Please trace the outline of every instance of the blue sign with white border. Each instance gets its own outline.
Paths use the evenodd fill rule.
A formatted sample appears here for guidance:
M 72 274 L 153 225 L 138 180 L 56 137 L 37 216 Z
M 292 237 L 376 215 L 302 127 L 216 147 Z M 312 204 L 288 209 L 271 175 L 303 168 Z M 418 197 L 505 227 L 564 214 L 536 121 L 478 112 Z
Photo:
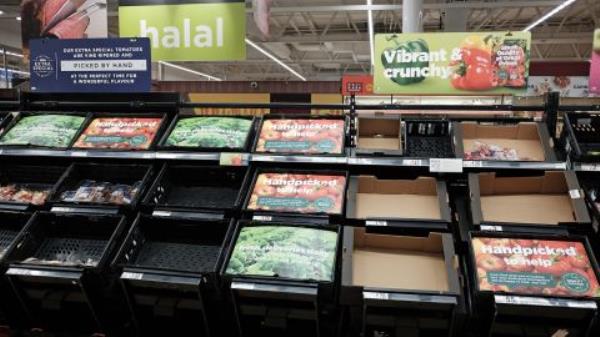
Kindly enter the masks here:
M 150 43 L 149 38 L 111 38 L 109 39 L 36 39 L 30 41 L 30 70 L 31 92 L 148 92 L 151 88 L 151 66 Z

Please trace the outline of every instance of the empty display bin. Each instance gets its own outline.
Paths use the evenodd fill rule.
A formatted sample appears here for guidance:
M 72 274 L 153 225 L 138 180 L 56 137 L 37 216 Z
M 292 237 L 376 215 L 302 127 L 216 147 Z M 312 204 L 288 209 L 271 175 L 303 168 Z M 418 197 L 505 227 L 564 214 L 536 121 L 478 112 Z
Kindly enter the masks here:
M 118 216 L 72 215 L 37 212 L 19 236 L 15 246 L 6 257 L 11 263 L 6 274 L 19 299 L 27 313 L 28 325 L 32 328 L 38 328 L 51 331 L 76 331 L 88 333 L 100 332 L 107 333 L 114 332 L 115 326 L 123 327 L 126 316 L 119 312 L 125 303 L 120 304 L 121 297 L 115 292 L 116 276 L 109 272 L 109 262 L 114 256 L 126 225 L 125 218 Z
M 450 336 L 456 333 L 455 321 L 462 301 L 462 292 L 459 279 L 460 269 L 451 234 L 433 232 L 424 237 L 410 236 L 402 236 L 367 232 L 365 228 L 355 227 L 345 227 L 342 269 L 342 285 L 341 302 L 350 312 L 349 334 L 356 336 Z
M 176 213 L 180 215 L 186 214 L 190 216 L 194 213 L 205 213 L 210 212 L 222 214 L 230 214 L 240 209 L 243 199 L 248 169 L 243 167 L 207 166 L 177 165 L 165 164 L 145 199 L 144 204 L 153 210 L 159 215 L 163 214 L 172 215 Z
M 126 294 L 139 336 L 146 336 L 150 334 L 210 335 L 209 322 L 213 323 L 214 335 L 218 336 L 223 331 L 220 324 L 222 301 L 219 291 L 217 277 L 228 239 L 230 224 L 228 220 L 160 218 L 139 214 L 115 261 L 123 270 L 120 279 Z
M 135 209 L 151 181 L 153 170 L 152 165 L 122 164 L 80 163 L 76 163 L 71 165 L 49 202 L 53 204 L 53 210 L 64 212 L 94 212 L 115 213 Z
M 0 170 L 0 209 L 23 211 L 43 208 L 57 188 L 58 182 L 66 171 L 66 167 L 56 166 L 22 165 L 18 165 L 4 164 Z
M 554 150 L 551 146 L 549 133 L 545 123 L 528 122 L 510 123 L 498 123 L 454 122 L 453 127 L 453 134 L 455 153 L 457 157 L 476 161 L 524 161 L 533 162 L 556 161 Z
M 579 184 L 575 173 L 570 171 L 562 172 L 547 171 L 540 175 L 510 175 L 500 176 L 494 173 L 469 174 L 469 181 L 471 216 L 473 225 L 480 227 L 485 226 L 499 226 L 508 228 L 512 231 L 539 232 L 554 232 L 570 230 L 581 232 L 590 230 L 591 220 L 585 202 L 585 195 Z
M 351 223 L 358 225 L 385 227 L 393 231 L 418 232 L 428 232 L 434 230 L 448 231 L 451 221 L 451 217 L 448 194 L 445 182 L 432 177 L 419 177 L 415 179 L 379 179 L 374 176 L 361 175 L 350 177 L 347 194 L 346 217 Z
M 366 115 L 362 114 L 357 117 L 356 126 L 357 130 L 355 154 L 362 155 L 402 156 L 403 152 L 403 146 L 402 123 L 399 115 L 394 116 L 376 115 Z

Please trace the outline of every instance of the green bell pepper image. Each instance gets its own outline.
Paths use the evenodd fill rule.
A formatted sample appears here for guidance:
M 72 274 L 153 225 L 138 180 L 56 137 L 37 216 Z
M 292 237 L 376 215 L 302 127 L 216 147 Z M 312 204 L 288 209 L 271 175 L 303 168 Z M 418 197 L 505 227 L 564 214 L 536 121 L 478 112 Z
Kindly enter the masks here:
M 404 54 L 408 53 L 412 54 L 419 53 L 429 53 L 429 47 L 426 41 L 420 39 L 399 43 L 397 35 L 386 38 L 387 42 L 392 41 L 397 45 L 394 47 L 385 49 L 381 56 L 381 60 L 385 69 L 406 69 L 407 73 L 412 68 L 429 68 L 429 60 L 424 61 L 414 60 L 406 62 L 399 62 L 398 58 L 395 56 L 391 62 L 386 57 L 386 53 L 393 53 L 393 55 Z M 426 78 L 422 76 L 404 76 L 400 75 L 391 78 L 392 81 L 400 85 L 408 85 L 421 82 Z

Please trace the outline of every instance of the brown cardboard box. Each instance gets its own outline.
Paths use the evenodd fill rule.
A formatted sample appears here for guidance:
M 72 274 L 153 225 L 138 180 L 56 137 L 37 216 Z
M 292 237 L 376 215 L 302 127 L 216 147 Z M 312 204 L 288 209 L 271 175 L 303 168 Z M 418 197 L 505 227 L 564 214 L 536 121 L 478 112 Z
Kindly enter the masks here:
M 446 184 L 431 177 L 419 177 L 415 179 L 378 179 L 373 176 L 351 176 L 350 185 L 348 192 L 347 217 L 353 219 L 400 219 L 439 220 L 450 221 L 450 212 L 447 199 Z
M 354 242 L 352 264 L 352 277 L 353 285 L 366 287 L 408 290 L 419 290 L 449 292 L 448 275 L 445 262 L 441 233 L 432 233 L 427 237 L 416 237 L 400 236 L 366 233 L 364 228 L 356 228 L 354 232 Z
M 359 116 L 357 122 L 357 129 L 358 131 L 356 143 L 356 152 L 363 154 L 377 154 L 402 155 L 402 130 L 400 116 Z
M 509 160 L 511 159 L 479 158 L 472 158 L 467 156 L 467 153 L 476 152 L 478 148 L 477 143 L 481 143 L 490 146 L 494 145 L 501 148 L 512 149 L 516 151 L 517 160 L 522 161 L 549 161 L 556 160 L 550 145 L 548 132 L 543 123 L 529 122 L 522 122 L 515 124 L 503 125 L 499 124 L 489 125 L 479 124 L 475 122 L 463 122 L 461 123 L 455 123 L 455 132 L 457 136 L 455 139 L 455 144 L 457 156 L 462 156 L 467 159 L 478 160 Z
M 549 225 L 554 226 L 566 223 L 589 223 L 589 218 L 583 196 L 576 179 L 572 172 L 546 172 L 541 176 L 497 177 L 495 173 L 470 174 L 469 179 L 469 186 L 471 193 L 471 209 L 474 224 L 489 223 L 507 223 L 517 225 Z

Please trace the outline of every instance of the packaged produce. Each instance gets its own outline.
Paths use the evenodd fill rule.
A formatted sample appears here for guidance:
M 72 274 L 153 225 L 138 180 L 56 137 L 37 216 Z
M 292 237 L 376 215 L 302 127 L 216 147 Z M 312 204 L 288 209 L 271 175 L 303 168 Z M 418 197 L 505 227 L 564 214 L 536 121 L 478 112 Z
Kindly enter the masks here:
M 31 186 L 15 184 L 10 184 L 8 185 L 0 186 L 0 202 L 8 202 L 29 203 L 35 205 L 40 205 L 44 204 L 49 195 L 51 189 L 49 188 Z
M 62 193 L 60 197 L 60 201 L 71 202 L 106 203 L 124 205 L 130 204 L 138 192 L 141 185 L 141 180 L 131 185 L 119 184 L 115 184 L 107 182 L 99 182 L 92 180 L 83 180 L 75 190 L 68 190 Z
M 75 143 L 73 147 L 80 148 L 121 149 L 144 150 L 150 147 L 161 125 L 162 119 L 158 118 L 124 117 L 111 117 L 109 118 L 94 118 Z
M 491 144 L 479 141 L 473 141 L 471 149 L 465 149 L 464 160 L 498 160 L 521 161 L 525 161 L 532 160 L 532 158 L 524 157 L 520 157 L 518 153 L 517 149 L 513 148 L 503 147 L 499 145 L 495 144 Z
M 284 226 L 277 226 L 250 226 L 241 228 L 225 273 L 232 275 L 261 276 L 304 280 L 333 281 L 337 242 L 337 232 L 313 228 Z
M 338 119 L 264 119 L 256 146 L 255 152 L 286 153 L 317 154 L 341 154 L 343 151 L 345 131 L 344 128 L 344 120 Z
M 178 120 L 176 125 L 164 144 L 165 146 L 180 147 L 219 148 L 237 149 L 244 148 L 252 125 L 252 119 L 229 117 L 190 117 Z
M 247 208 L 253 210 L 306 213 L 318 213 L 337 214 L 341 213 L 344 196 L 346 180 L 345 176 L 333 175 L 277 173 L 262 173 L 258 175 L 248 203 Z
M 72 115 L 31 115 L 22 117 L 13 127 L 4 134 L 0 140 L 0 145 L 28 145 L 50 147 L 68 147 L 85 120 L 85 117 Z
M 573 297 L 600 297 L 600 289 L 596 275 L 585 248 L 582 242 L 547 240 L 504 238 L 476 237 L 471 240 L 477 271 L 477 277 L 480 290 L 496 292 Z

